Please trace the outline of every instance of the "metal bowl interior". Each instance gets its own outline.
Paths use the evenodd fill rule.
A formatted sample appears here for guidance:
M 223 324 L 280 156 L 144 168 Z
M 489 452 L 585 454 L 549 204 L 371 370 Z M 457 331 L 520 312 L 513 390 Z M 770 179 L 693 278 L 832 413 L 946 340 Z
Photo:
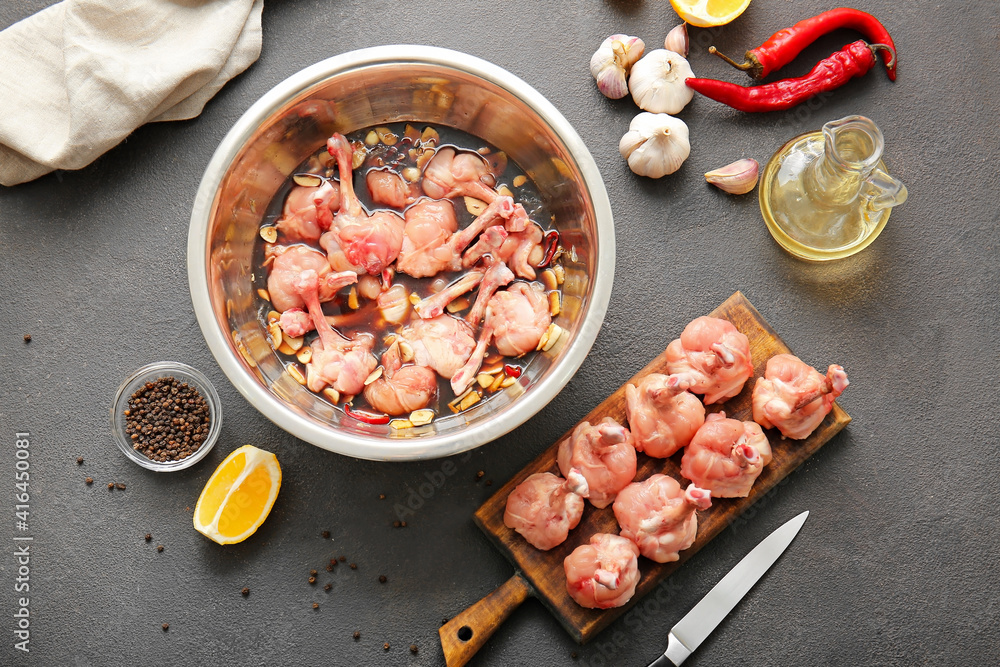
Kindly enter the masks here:
M 523 423 L 551 400 L 576 372 L 596 338 L 608 305 L 614 272 L 614 232 L 610 204 L 601 176 L 586 146 L 564 117 L 534 89 L 505 70 L 466 54 L 425 46 L 389 46 L 360 50 L 333 57 L 295 74 L 260 99 L 236 124 L 218 148 L 205 172 L 193 209 L 188 243 L 189 281 L 196 314 L 211 351 L 232 383 L 258 410 L 288 432 L 325 449 L 369 460 L 425 459 L 454 454 L 488 442 Z M 451 126 L 481 138 L 507 153 L 533 180 L 575 260 L 567 262 L 562 311 L 555 321 L 567 332 L 550 351 L 537 353 L 516 384 L 459 415 L 441 416 L 427 426 L 399 431 L 356 421 L 288 375 L 269 343 L 260 315 L 269 309 L 252 288 L 253 252 L 262 218 L 277 190 L 299 164 L 323 145 L 330 134 L 399 121 Z

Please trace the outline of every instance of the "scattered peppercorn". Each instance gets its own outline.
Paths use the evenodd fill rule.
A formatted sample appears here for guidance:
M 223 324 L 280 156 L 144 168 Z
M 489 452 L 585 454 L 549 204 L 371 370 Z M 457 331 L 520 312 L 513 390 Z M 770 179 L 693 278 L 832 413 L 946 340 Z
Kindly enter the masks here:
M 321 535 L 323 539 L 329 539 L 330 537 L 330 532 L 326 530 L 322 531 Z
M 353 635 L 353 639 L 356 641 L 360 640 L 362 634 L 358 631 L 354 631 Z
M 324 590 L 328 592 L 329 591 L 332 589 L 332 584 L 330 583 L 328 583 L 324 585 Z
M 339 561 L 342 562 L 346 562 L 346 556 L 342 555 L 340 556 L 339 557 Z
M 86 485 L 90 485 L 94 482 L 93 478 L 89 477 L 88 476 L 85 480 Z
M 350 569 L 355 570 L 357 569 L 357 565 L 354 563 L 350 563 L 349 565 Z
M 399 522 L 398 520 L 393 522 L 393 527 L 398 528 L 402 527 L 401 526 L 400 520 Z
M 383 649 L 386 651 L 390 650 L 390 644 L 387 642 L 385 642 L 383 646 Z
M 245 587 L 241 590 L 241 594 L 245 597 L 249 597 L 250 591 L 249 587 Z
M 319 608 L 319 604 L 314 602 L 312 605 L 312 607 L 314 610 Z
M 310 571 L 310 575 L 313 577 L 317 576 L 318 573 L 317 570 L 313 569 L 311 570 Z
M 170 376 L 147 382 L 133 393 L 128 402 L 129 408 L 126 412 L 126 432 L 133 442 L 133 448 L 151 460 L 160 462 L 181 460 L 195 453 L 207 438 L 210 425 L 210 410 L 205 399 L 194 386 Z
M 332 572 L 334 568 L 332 564 L 328 564 L 325 569 L 329 572 Z
M 77 457 L 76 461 L 78 465 L 82 465 L 84 463 L 84 459 L 81 455 L 81 457 Z
M 109 482 L 107 486 L 107 487 L 109 490 L 113 490 L 114 488 L 114 484 L 113 482 Z
M 492 486 L 492 482 L 493 483 L 491 479 L 487 479 L 485 483 L 486 486 Z
M 571 659 L 576 660 L 577 660 L 579 656 L 578 656 L 577 652 L 573 651 L 570 655 Z
M 407 525 L 406 521 L 401 521 L 400 523 L 400 527 L 405 528 Z
M 413 644 L 411 644 L 409 648 L 410 652 L 414 654 L 418 653 L 418 649 L 417 645 Z
M 378 578 L 379 582 L 383 584 L 387 582 L 387 577 L 384 575 L 380 575 Z
M 315 585 L 317 581 L 315 576 L 310 576 L 308 580 L 308 583 L 311 585 Z
M 442 626 L 448 623 L 450 619 L 448 617 L 444 617 L 441 622 L 441 624 Z
M 116 488 L 120 490 L 124 490 L 126 489 L 126 485 L 123 483 L 116 483 Z
M 25 343 L 30 343 L 32 339 L 31 335 L 29 334 L 24 334 L 23 339 Z
M 386 497 L 386 495 L 384 494 L 379 494 L 379 498 L 380 500 L 384 500 Z
M 162 626 L 162 630 L 165 632 L 169 630 L 169 623 L 163 623 Z
M 157 552 L 163 552 L 164 548 L 164 546 L 162 545 L 158 545 L 156 549 L 157 549 Z
M 476 473 L 476 480 L 478 480 L 482 478 L 485 474 L 484 471 L 481 470 Z
M 144 538 L 146 542 L 150 542 L 152 538 L 152 537 L 151 533 L 147 533 Z
M 331 558 L 329 564 L 329 565 L 334 567 L 338 564 L 338 560 L 335 558 Z

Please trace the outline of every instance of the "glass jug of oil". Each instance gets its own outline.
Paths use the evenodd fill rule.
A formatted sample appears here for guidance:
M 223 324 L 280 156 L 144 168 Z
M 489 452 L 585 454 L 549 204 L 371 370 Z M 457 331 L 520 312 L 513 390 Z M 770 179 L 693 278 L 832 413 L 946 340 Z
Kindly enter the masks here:
M 907 198 L 906 186 L 888 174 L 881 159 L 884 143 L 883 134 L 869 118 L 853 115 L 825 124 L 822 130 L 801 135 L 792 139 L 776 152 L 764 169 L 759 190 L 760 206 L 766 225 L 777 242 L 791 254 L 807 260 L 820 261 L 842 258 L 855 254 L 872 243 L 885 226 L 892 207 L 902 204 Z

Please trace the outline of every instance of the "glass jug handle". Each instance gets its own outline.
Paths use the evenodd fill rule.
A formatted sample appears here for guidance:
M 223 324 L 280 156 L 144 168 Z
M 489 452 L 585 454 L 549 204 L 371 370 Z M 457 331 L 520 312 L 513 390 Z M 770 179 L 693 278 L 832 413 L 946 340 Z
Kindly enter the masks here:
M 902 182 L 879 169 L 874 169 L 867 180 L 867 189 L 868 205 L 872 210 L 877 211 L 896 206 L 905 202 L 908 195 L 907 188 Z

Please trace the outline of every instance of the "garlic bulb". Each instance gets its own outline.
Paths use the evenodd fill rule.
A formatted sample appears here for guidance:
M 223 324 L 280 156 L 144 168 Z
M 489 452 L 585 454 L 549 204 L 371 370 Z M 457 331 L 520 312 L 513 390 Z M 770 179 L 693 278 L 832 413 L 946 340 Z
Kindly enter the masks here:
M 687 60 L 677 53 L 663 49 L 655 49 L 633 65 L 628 85 L 634 101 L 644 111 L 673 114 L 679 113 L 693 97 L 694 91 L 685 84 L 685 79 L 695 77 Z
M 706 181 L 731 194 L 745 194 L 753 190 L 758 181 L 759 165 L 756 160 L 747 158 L 740 160 L 715 170 L 705 173 Z
M 664 49 L 677 53 L 686 59 L 689 52 L 689 37 L 686 23 L 682 23 L 669 31 L 665 39 L 664 44 Z
M 621 154 L 628 162 L 630 169 L 637 174 L 653 178 L 658 178 L 676 171 L 690 154 L 689 133 L 687 125 L 681 120 L 666 114 L 656 114 L 644 112 L 636 116 L 630 124 L 629 131 L 620 139 L 619 149 Z
M 634 63 L 643 55 L 645 43 L 639 38 L 621 34 L 615 34 L 606 39 L 592 57 L 590 65 L 591 72 L 597 82 L 599 90 L 606 96 L 612 99 L 620 99 L 628 93 L 626 78 Z

